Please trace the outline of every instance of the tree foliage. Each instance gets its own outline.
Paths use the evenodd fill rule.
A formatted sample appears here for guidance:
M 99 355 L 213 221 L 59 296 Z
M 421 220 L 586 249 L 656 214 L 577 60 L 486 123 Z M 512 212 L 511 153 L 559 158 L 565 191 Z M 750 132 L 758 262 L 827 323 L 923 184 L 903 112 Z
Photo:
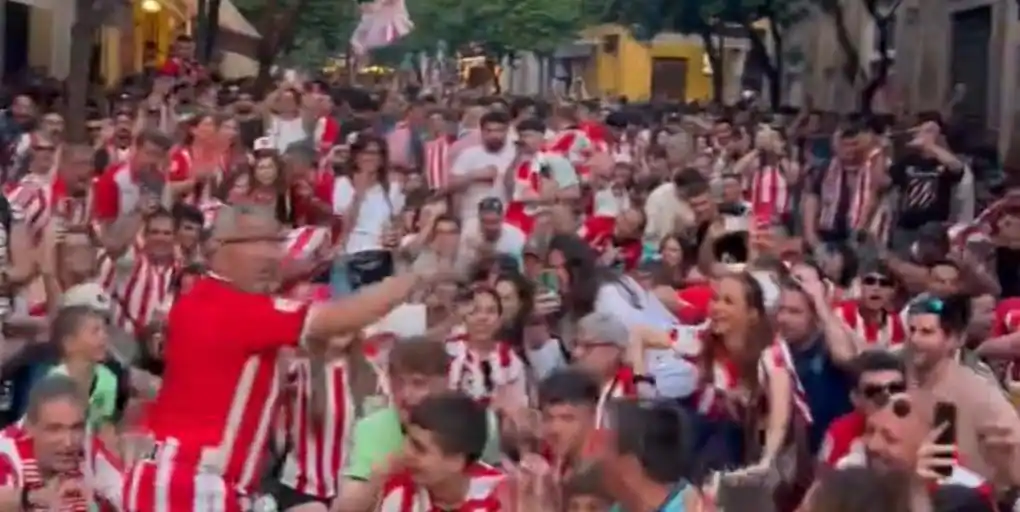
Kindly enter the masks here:
M 442 40 L 452 49 L 460 49 L 472 44 L 479 44 L 491 53 L 506 54 L 521 51 L 550 53 L 559 45 L 575 39 L 579 31 L 594 21 L 594 14 L 602 16 L 602 8 L 609 0 L 490 0 L 486 2 L 465 2 L 461 0 L 414 0 L 407 4 L 416 29 L 408 38 L 407 47 L 431 51 Z
M 271 48 L 265 49 L 275 58 L 282 57 L 285 64 L 308 68 L 317 67 L 330 58 L 346 52 L 348 41 L 359 17 L 358 4 L 353 0 L 233 0 L 238 9 L 250 20 L 254 22 Z

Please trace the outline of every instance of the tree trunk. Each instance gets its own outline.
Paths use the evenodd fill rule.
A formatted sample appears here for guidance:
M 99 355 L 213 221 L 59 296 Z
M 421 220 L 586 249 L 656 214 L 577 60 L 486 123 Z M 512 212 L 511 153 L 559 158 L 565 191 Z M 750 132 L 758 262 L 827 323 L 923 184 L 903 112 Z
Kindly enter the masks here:
M 88 143 L 89 139 L 86 127 L 86 115 L 88 95 L 91 88 L 90 82 L 92 57 L 96 32 L 99 25 L 92 0 L 76 0 L 77 19 L 72 27 L 72 45 L 70 51 L 70 66 L 66 84 L 67 93 L 65 118 L 67 141 L 74 143 Z
M 821 3 L 822 10 L 832 18 L 837 41 L 844 55 L 844 62 L 842 68 L 844 77 L 850 85 L 856 84 L 861 74 L 861 55 L 848 31 L 844 12 L 840 0 L 826 0 Z
M 888 39 L 890 24 L 890 19 L 875 19 L 878 38 L 878 45 L 879 55 L 878 68 L 864 88 L 861 93 L 861 111 L 866 114 L 872 113 L 872 104 L 875 96 L 880 89 L 886 85 L 891 68 L 892 63 L 888 56 L 889 48 L 889 43 Z
M 722 43 L 719 44 L 720 48 L 717 48 L 713 41 L 713 31 L 711 27 L 705 27 L 700 34 L 705 52 L 712 70 L 712 89 L 713 101 L 718 104 L 724 103 L 724 90 L 725 84 L 724 80 L 723 63 L 721 47 Z
M 213 61 L 213 57 L 216 49 L 216 43 L 219 32 L 221 0 L 208 0 L 207 8 L 208 8 L 205 27 L 202 55 L 203 63 L 207 64 Z
M 257 91 L 266 92 L 272 84 L 271 69 L 277 57 L 280 53 L 290 47 L 293 42 L 295 25 L 302 9 L 306 6 L 307 0 L 290 0 L 289 5 L 281 5 L 284 0 L 267 0 L 263 13 L 263 19 L 260 25 L 262 38 L 259 42 L 256 55 L 259 66 L 259 70 L 255 86 Z
M 754 28 L 751 20 L 744 20 L 742 24 L 748 36 L 751 47 L 750 54 L 762 67 L 767 79 L 767 94 L 772 109 L 778 108 L 781 102 L 782 80 L 781 74 L 782 66 L 781 62 L 782 40 L 778 32 L 779 28 L 775 22 L 770 20 L 772 39 L 775 49 L 775 62 L 771 57 L 760 34 Z

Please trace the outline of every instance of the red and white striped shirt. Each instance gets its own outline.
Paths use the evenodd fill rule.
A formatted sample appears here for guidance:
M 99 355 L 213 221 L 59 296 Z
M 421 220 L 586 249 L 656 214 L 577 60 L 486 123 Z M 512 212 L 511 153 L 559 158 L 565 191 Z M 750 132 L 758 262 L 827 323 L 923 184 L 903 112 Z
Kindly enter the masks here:
M 315 364 L 305 357 L 291 363 L 289 378 L 289 389 L 285 396 L 282 411 L 281 430 L 289 448 L 283 464 L 280 480 L 283 484 L 303 494 L 320 498 L 330 498 L 338 494 L 339 478 L 347 456 L 347 450 L 356 414 L 349 384 L 348 367 L 343 359 L 326 363 L 325 409 L 318 418 L 312 411 L 312 382 L 310 365 Z
M 317 226 L 302 226 L 292 229 L 287 232 L 284 242 L 285 258 L 291 260 L 307 260 L 327 249 L 331 246 L 332 234 L 329 228 Z
M 116 260 L 106 255 L 101 255 L 98 280 L 113 300 L 112 318 L 115 324 L 130 334 L 137 334 L 152 321 L 153 315 L 169 298 L 169 287 L 177 265 L 173 264 L 160 265 L 153 263 L 140 249 L 140 245 L 130 247 L 126 253 Z
M 474 463 L 466 469 L 469 480 L 468 489 L 461 504 L 451 512 L 499 512 L 502 508 L 498 492 L 505 479 L 505 475 L 497 469 L 482 463 Z M 388 479 L 384 486 L 378 512 L 435 512 L 440 510 L 433 502 L 429 491 L 416 483 L 409 472 L 402 472 Z
M 102 511 L 120 510 L 122 489 L 124 482 L 120 461 L 104 447 L 101 441 L 91 435 L 85 450 L 85 457 L 79 468 L 64 476 L 73 479 L 81 479 L 89 493 L 72 492 L 62 496 L 59 512 L 84 512 L 94 510 L 93 505 Z M 25 433 L 14 437 L 0 436 L 0 486 L 17 488 L 29 491 L 41 489 L 46 485 L 39 468 L 35 453 L 33 439 Z
M 701 379 L 704 383 L 692 394 L 698 413 L 713 417 L 724 417 L 729 415 L 726 399 L 727 393 L 737 390 L 740 385 L 740 369 L 729 357 L 717 356 L 711 363 L 712 375 L 707 379 Z M 801 418 L 808 423 L 813 422 L 805 391 L 796 372 L 787 343 L 781 339 L 777 339 L 762 352 L 758 365 L 758 378 L 763 387 L 767 386 L 768 379 L 778 372 L 787 372 L 793 383 L 793 401 L 794 409 Z M 698 327 L 676 326 L 671 333 L 674 348 L 680 355 L 697 365 L 704 354 L 704 343 L 708 340 L 707 331 Z
M 493 398 L 496 390 L 508 386 L 513 389 L 513 393 L 522 399 L 526 399 L 526 377 L 523 363 L 508 343 L 497 342 L 493 350 L 486 354 L 480 354 L 471 348 L 462 329 L 446 342 L 447 351 L 452 359 L 448 374 L 450 388 L 460 391 L 481 402 L 487 404 Z
M 48 224 L 53 213 L 53 183 L 45 177 L 37 174 L 30 174 L 23 177 L 13 189 L 8 192 L 7 197 L 12 206 L 18 208 L 23 212 L 25 221 L 30 234 L 36 237 L 40 236 Z
M 168 174 L 169 182 L 179 182 L 197 178 L 195 174 L 196 161 L 193 150 L 187 146 L 177 146 L 170 151 L 170 168 Z M 184 195 L 181 200 L 187 204 L 198 205 L 208 201 L 212 198 L 213 189 L 222 178 L 225 161 L 220 159 L 202 163 L 206 165 L 212 165 L 216 167 L 211 178 L 206 178 L 196 181 L 191 191 Z
M 91 224 L 92 202 L 92 192 L 90 187 L 82 196 L 74 196 L 68 193 L 66 181 L 58 174 L 53 181 L 51 191 L 52 215 L 59 217 L 68 225 L 85 226 Z
M 622 398 L 632 398 L 637 396 L 637 391 L 632 368 L 628 366 L 621 366 L 612 380 L 604 385 L 597 403 L 596 412 L 596 427 L 602 427 L 605 419 L 606 406 L 609 401 Z
M 768 165 L 759 167 L 751 176 L 748 200 L 751 206 L 752 217 L 758 219 L 768 219 L 774 222 L 778 221 L 781 216 L 787 213 L 790 203 L 790 196 L 787 178 L 784 173 L 786 162 L 779 165 Z
M 883 313 L 883 321 L 880 325 L 866 321 L 860 313 L 859 301 L 844 301 L 836 307 L 839 317 L 851 331 L 873 348 L 877 347 L 887 349 L 899 346 L 906 341 L 906 329 L 901 315 Z
M 425 176 L 428 187 L 433 190 L 441 189 L 447 185 L 449 174 L 449 167 L 451 162 L 450 155 L 450 150 L 452 143 L 449 137 L 438 137 L 429 141 L 424 144 L 425 167 Z
M 534 216 L 537 210 L 537 206 L 529 205 L 523 199 L 527 197 L 537 197 L 542 191 L 542 179 L 540 173 L 540 169 L 543 164 L 543 157 L 541 153 L 531 158 L 527 158 L 517 164 L 514 173 L 514 185 L 511 198 L 505 216 L 506 222 L 518 227 L 526 234 L 530 234 L 533 229 Z
M 340 132 L 340 125 L 334 117 L 330 116 L 323 116 L 318 119 L 314 131 L 314 137 L 317 143 L 317 148 L 322 156 L 327 155 L 336 142 Z
M 172 453 L 159 460 L 168 471 L 177 468 L 187 482 L 194 481 L 196 474 L 221 475 L 230 490 L 249 492 L 259 483 L 275 421 L 279 418 L 279 399 L 283 373 L 279 358 L 280 348 L 299 346 L 306 327 L 309 303 L 244 292 L 215 276 L 198 278 L 191 290 L 178 298 L 169 314 L 165 355 L 167 377 L 149 411 L 148 424 L 157 442 L 173 448 Z M 183 506 L 183 501 L 194 498 L 181 493 L 172 505 Z

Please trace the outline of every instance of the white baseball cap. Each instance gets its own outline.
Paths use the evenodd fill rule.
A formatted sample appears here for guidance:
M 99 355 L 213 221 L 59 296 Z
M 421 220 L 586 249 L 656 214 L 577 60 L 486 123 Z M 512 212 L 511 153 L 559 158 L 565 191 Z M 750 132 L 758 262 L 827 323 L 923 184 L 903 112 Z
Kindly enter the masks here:
M 103 313 L 108 313 L 111 311 L 112 301 L 110 297 L 100 285 L 96 283 L 83 283 L 72 287 L 65 291 L 60 301 L 60 307 L 85 306 L 94 309 Z
M 271 140 L 269 137 L 261 137 L 254 140 L 253 147 L 253 151 L 258 151 L 275 150 Z

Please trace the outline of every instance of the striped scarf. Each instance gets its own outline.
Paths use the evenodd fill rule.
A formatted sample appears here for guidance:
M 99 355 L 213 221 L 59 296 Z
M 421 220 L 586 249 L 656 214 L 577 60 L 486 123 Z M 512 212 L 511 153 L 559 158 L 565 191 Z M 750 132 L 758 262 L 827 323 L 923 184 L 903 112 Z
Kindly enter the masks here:
M 428 187 L 432 190 L 440 189 L 446 186 L 448 182 L 448 169 L 450 162 L 450 156 L 451 140 L 447 137 L 437 137 L 424 144 L 425 162 L 425 176 Z
M 819 227 L 826 230 L 832 230 L 835 226 L 844 187 L 844 181 L 847 177 L 847 172 L 841 163 L 837 159 L 833 159 L 825 172 L 821 188 L 820 205 Z M 871 179 L 868 165 L 862 165 L 858 170 L 853 182 L 850 186 L 850 205 L 847 214 L 847 227 L 852 230 L 861 229 L 867 201 L 871 185 Z

